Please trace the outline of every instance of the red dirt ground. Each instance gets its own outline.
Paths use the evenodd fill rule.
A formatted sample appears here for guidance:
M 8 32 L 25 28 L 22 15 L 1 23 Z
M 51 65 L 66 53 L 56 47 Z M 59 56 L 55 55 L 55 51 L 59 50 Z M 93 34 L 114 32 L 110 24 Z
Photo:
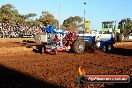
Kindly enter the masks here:
M 124 74 L 131 75 L 132 77 L 132 42 L 117 43 L 114 45 L 116 49 L 115 50 L 112 54 L 105 53 L 100 50 L 96 50 L 95 54 L 86 53 L 82 54 L 77 54 L 64 52 L 60 52 L 56 55 L 46 54 L 41 54 L 33 51 L 33 48 L 26 48 L 23 43 L 15 42 L 0 42 L 0 88 L 49 88 L 53 87 L 60 88 L 66 87 L 64 88 L 79 88 L 81 87 L 77 84 L 76 79 L 79 75 L 78 71 L 78 67 L 81 66 L 85 69 L 87 75 L 88 74 Z M 113 86 L 112 85 L 98 84 L 90 84 L 83 86 L 86 88 L 113 88 Z M 115 84 L 116 88 L 132 88 L 132 84 L 128 83 L 130 84 L 124 84 L 116 85 Z

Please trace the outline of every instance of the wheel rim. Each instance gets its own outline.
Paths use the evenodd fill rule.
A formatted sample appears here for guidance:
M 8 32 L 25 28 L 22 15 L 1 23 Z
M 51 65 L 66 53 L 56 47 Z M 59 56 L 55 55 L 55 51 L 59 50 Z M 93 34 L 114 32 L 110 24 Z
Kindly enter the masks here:
M 103 46 L 103 51 L 106 51 L 106 46 Z
M 79 45 L 79 50 L 84 50 L 84 49 L 83 45 Z
M 108 45 L 108 50 L 111 51 L 112 50 L 112 46 L 110 45 Z

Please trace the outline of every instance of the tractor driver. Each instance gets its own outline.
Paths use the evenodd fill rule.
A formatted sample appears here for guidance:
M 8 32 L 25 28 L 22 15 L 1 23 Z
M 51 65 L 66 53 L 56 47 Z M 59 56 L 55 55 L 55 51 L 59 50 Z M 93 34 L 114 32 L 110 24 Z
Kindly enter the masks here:
M 57 34 L 55 34 L 55 36 L 54 40 L 53 40 L 56 45 L 56 46 L 60 46 L 60 39 L 59 39 Z

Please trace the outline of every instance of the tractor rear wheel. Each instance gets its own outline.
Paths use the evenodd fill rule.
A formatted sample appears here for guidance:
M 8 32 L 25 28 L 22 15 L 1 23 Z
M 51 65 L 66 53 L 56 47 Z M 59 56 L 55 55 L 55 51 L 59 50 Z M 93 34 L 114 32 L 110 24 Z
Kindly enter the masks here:
M 75 40 L 73 43 L 72 48 L 73 52 L 80 54 L 84 53 L 85 49 L 85 42 L 82 40 Z

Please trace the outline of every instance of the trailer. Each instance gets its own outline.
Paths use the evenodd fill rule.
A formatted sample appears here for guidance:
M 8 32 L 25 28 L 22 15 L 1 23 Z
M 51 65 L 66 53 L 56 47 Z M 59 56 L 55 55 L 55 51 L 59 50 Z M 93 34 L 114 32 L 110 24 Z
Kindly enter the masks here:
M 97 34 L 96 44 L 97 48 L 101 49 L 105 52 L 112 52 L 114 50 L 114 46 L 113 46 L 115 43 L 114 35 L 112 34 L 99 34 L 98 36 Z
M 89 43 L 94 45 L 94 43 L 97 49 L 101 49 L 105 52 L 112 52 L 114 48 L 114 46 L 113 46 L 115 43 L 114 36 L 111 34 L 93 34 L 86 33 L 82 34 L 78 34 L 78 36 L 84 40 L 84 41 L 89 42 Z

